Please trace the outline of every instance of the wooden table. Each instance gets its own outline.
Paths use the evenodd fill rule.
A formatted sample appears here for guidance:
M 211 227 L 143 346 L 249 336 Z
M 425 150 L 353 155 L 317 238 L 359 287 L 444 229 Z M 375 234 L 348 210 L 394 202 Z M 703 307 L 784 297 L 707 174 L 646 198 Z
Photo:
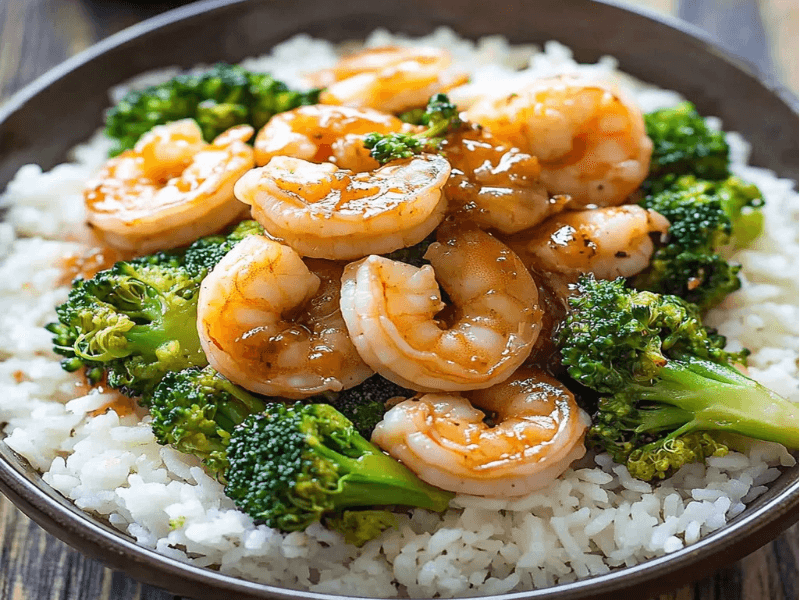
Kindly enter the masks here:
M 0 103 L 12 93 L 63 60 L 105 37 L 143 19 L 184 3 L 179 1 L 134 3 L 117 0 L 0 0 Z M 0 600 L 166 600 L 174 596 L 165 591 L 143 584 L 87 558 L 41 529 L 0 495 Z M 796 525 L 776 540 L 740 561 L 697 582 L 661 596 L 659 600 L 773 600 L 798 598 L 798 530 Z M 764 0 L 760 7 L 769 52 L 781 81 L 796 93 L 798 88 L 798 6 L 796 0 Z M 697 19 L 697 15 L 687 14 L 698 7 L 691 2 L 680 5 L 677 0 L 640 0 L 637 4 L 649 6 L 661 12 Z M 741 5 L 744 0 L 706 0 L 700 22 L 711 29 L 717 21 L 713 18 L 714 2 Z

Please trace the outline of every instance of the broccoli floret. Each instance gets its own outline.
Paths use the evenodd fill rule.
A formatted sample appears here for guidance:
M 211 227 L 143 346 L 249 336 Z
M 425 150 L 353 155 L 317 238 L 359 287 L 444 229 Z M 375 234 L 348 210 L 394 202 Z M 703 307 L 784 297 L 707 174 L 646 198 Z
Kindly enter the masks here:
M 759 235 L 763 222 L 763 215 L 758 209 L 764 201 L 757 187 L 733 176 L 721 181 L 699 180 L 692 175 L 676 178 L 672 176 L 665 178 L 667 182 L 658 193 L 648 195 L 641 202 L 642 207 L 654 209 L 670 221 L 667 243 L 656 250 L 647 269 L 631 280 L 633 288 L 680 296 L 705 310 L 718 304 L 728 295 L 742 286 L 738 274 L 741 266 L 728 263 L 719 252 L 720 248 L 732 242 L 738 245 L 746 244 Z
M 624 279 L 601 282 L 585 276 L 578 284 L 578 294 L 569 300 L 570 310 L 559 336 L 563 362 L 572 378 L 603 395 L 588 435 L 589 441 L 612 455 L 616 461 L 627 465 L 632 475 L 644 479 L 662 478 L 683 464 L 726 452 L 724 446 L 713 439 L 713 431 L 732 432 L 759 439 L 779 442 L 794 449 L 798 444 L 797 406 L 742 374 L 735 365 L 744 361 L 748 352 L 730 353 L 724 350 L 725 339 L 704 327 L 697 308 L 677 297 L 633 290 L 626 287 Z M 704 432 L 712 437 L 697 435 Z
M 377 537 L 385 530 L 392 527 L 397 528 L 397 521 L 395 515 L 387 510 L 348 510 L 325 519 L 325 525 L 330 529 L 341 533 L 347 543 L 360 547 L 369 541 Z
M 656 180 L 668 174 L 693 174 L 699 177 L 709 179 L 722 179 L 728 176 L 729 150 L 724 133 L 710 129 L 691 103 L 685 102 L 675 107 L 656 111 L 644 116 L 647 134 L 652 139 L 654 146 L 651 162 L 649 180 Z
M 249 235 L 264 235 L 264 228 L 254 220 L 245 220 L 234 227 L 231 232 L 226 235 L 212 235 L 201 238 L 189 246 L 186 251 L 184 265 L 194 275 L 204 277 L 233 247 L 237 243 Z
M 641 203 L 647 208 L 652 208 L 666 216 L 674 212 L 673 220 L 681 222 L 680 227 L 684 228 L 692 226 L 684 223 L 689 217 L 684 213 L 692 211 L 692 201 L 695 207 L 712 200 L 711 205 L 715 212 L 720 213 L 713 217 L 715 222 L 709 227 L 706 223 L 707 219 L 704 214 L 694 220 L 702 222 L 687 233 L 682 233 L 681 243 L 686 246 L 697 243 L 698 233 L 705 230 L 712 235 L 701 238 L 706 244 L 717 247 L 731 243 L 742 247 L 759 236 L 763 228 L 763 213 L 759 210 L 764 204 L 764 199 L 758 187 L 734 175 L 718 181 L 703 180 L 691 175 L 677 176 L 671 175 L 660 180 L 657 193 L 651 193 Z
M 746 246 L 760 235 L 764 226 L 764 215 L 760 209 L 764 204 L 763 196 L 756 185 L 745 181 L 735 176 L 732 176 L 720 182 L 708 183 L 709 189 L 708 194 L 716 194 L 719 198 L 723 209 L 731 223 L 731 231 L 730 236 L 726 243 L 731 243 L 738 249 Z
M 235 125 L 247 123 L 259 130 L 274 114 L 305 105 L 317 103 L 320 89 L 302 92 L 289 90 L 286 85 L 267 74 L 250 72 L 238 66 L 220 63 L 202 74 L 181 74 L 168 81 L 142 90 L 130 92 L 106 114 L 106 135 L 117 141 L 111 152 L 112 156 L 133 147 L 140 137 L 155 126 L 184 118 L 194 118 L 198 123 L 206 141 L 211 141 L 222 132 Z
M 370 156 L 382 165 L 393 160 L 407 158 L 423 152 L 434 153 L 439 151 L 441 143 L 446 135 L 461 126 L 461 121 L 458 115 L 457 107 L 451 103 L 445 94 L 440 93 L 432 96 L 424 112 L 413 118 L 421 125 L 428 126 L 426 130 L 416 134 L 392 133 L 385 134 L 371 133 L 364 140 L 364 146 L 370 150 Z
M 423 119 L 426 113 L 426 109 L 418 107 L 402 113 L 397 116 L 402 121 L 414 125 L 423 125 Z
M 333 406 L 353 423 L 358 433 L 368 439 L 375 427 L 382 419 L 387 409 L 386 403 L 389 399 L 400 396 L 406 398 L 414 396 L 416 392 L 402 387 L 376 374 L 369 378 L 359 385 L 344 391 L 326 396 L 325 402 Z
M 640 447 L 633 450 L 627 458 L 626 466 L 633 477 L 646 481 L 664 478 L 667 474 L 675 471 L 685 464 L 696 462 L 703 462 L 707 458 L 712 456 L 717 457 L 725 456 L 729 451 L 729 447 L 708 433 L 700 431 L 690 433 L 665 440 L 650 447 Z
M 108 385 L 134 397 L 150 392 L 166 373 L 194 366 L 203 367 L 208 363 L 200 344 L 196 323 L 198 294 L 202 279 L 230 247 L 246 235 L 258 231 L 252 222 L 246 222 L 235 228 L 229 236 L 210 236 L 197 241 L 189 249 L 164 252 L 120 262 L 88 279 L 75 279 L 66 302 L 56 308 L 58 322 L 45 326 L 53 335 L 54 351 L 65 357 L 61 363 L 64 369 L 71 372 L 84 367 L 89 383 L 96 384 L 106 377 Z
M 350 421 L 329 404 L 296 404 L 292 406 L 269 404 L 264 413 L 249 417 L 232 433 L 228 446 L 229 466 L 225 474 L 226 484 L 225 491 L 238 507 L 257 521 L 285 531 L 303 530 L 326 515 L 362 506 L 404 505 L 444 511 L 453 495 L 420 481 L 412 472 L 382 452 L 357 432 Z
M 152 417 L 151 425 L 155 436 L 159 443 L 172 446 L 179 451 L 199 457 L 214 475 L 220 476 L 227 466 L 226 447 L 230 432 L 248 416 L 263 411 L 266 405 L 264 401 L 229 381 L 208 365 L 204 369 L 193 368 L 167 373 L 153 391 L 144 400 Z
M 188 273 L 182 266 L 182 253 L 162 253 L 115 264 L 112 268 L 98 273 L 89 280 L 76 279 L 66 302 L 55 309 L 60 322 L 47 325 L 47 329 L 54 334 L 54 351 L 66 357 L 61 364 L 69 372 L 85 366 L 91 382 L 96 383 L 105 373 L 109 385 L 131 395 L 139 395 L 152 389 L 167 372 L 193 366 L 204 366 L 207 362 L 199 341 L 196 326 L 199 280 Z
M 653 291 L 681 297 L 705 310 L 721 303 L 728 295 L 741 287 L 739 276 L 740 266 L 729 263 L 717 253 L 710 253 L 699 250 L 683 250 L 669 247 L 656 251 L 647 270 L 631 280 L 631 285 L 636 289 Z

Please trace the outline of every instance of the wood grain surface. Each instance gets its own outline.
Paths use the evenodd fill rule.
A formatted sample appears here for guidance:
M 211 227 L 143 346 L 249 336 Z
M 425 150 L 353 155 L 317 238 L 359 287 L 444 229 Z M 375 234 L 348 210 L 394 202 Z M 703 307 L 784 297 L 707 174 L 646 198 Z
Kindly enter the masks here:
M 12 93 L 60 62 L 97 41 L 134 23 L 185 2 L 129 2 L 118 0 L 0 0 L 0 103 Z M 167 600 L 174 597 L 163 590 L 142 584 L 83 556 L 41 529 L 0 495 L 0 600 Z M 796 525 L 776 539 L 737 563 L 710 574 L 705 579 L 660 596 L 658 600 L 773 600 L 798 598 L 798 529 Z M 764 0 L 758 4 L 773 65 L 781 81 L 796 93 L 798 86 L 798 5 L 796 0 Z M 679 14 L 680 3 L 676 0 L 639 0 L 638 4 L 669 14 Z

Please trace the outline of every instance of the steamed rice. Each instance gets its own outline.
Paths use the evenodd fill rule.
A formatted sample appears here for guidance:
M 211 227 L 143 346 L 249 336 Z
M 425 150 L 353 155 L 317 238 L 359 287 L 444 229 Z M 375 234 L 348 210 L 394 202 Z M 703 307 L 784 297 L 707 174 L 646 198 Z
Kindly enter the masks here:
M 0 385 L 0 423 L 5 422 L 6 443 L 42 472 L 45 481 L 81 508 L 103 518 L 144 545 L 179 560 L 259 582 L 318 592 L 372 596 L 460 596 L 494 594 L 551 586 L 630 565 L 689 546 L 735 517 L 794 461 L 782 446 L 754 441 L 745 455 L 736 452 L 687 467 L 657 486 L 636 480 L 606 455 L 585 459 L 544 490 L 514 500 L 490 500 L 458 495 L 444 515 L 414 509 L 399 517 L 399 527 L 357 549 L 316 523 L 305 531 L 285 534 L 255 524 L 223 494 L 222 486 L 207 475 L 196 459 L 156 444 L 144 410 L 122 416 L 113 410 L 91 417 L 112 398 L 96 391 L 75 399 L 78 376 L 62 371 L 51 349 L 51 336 L 42 326 L 55 319 L 54 306 L 67 298 L 68 286 L 63 286 L 60 258 L 84 248 L 83 185 L 105 160 L 109 144 L 100 134 L 73 152 L 72 161 L 45 173 L 34 164 L 22 168 L 3 195 L 2 204 L 8 207 L 7 222 L 0 224 Z M 746 165 L 748 146 L 737 134 L 729 134 L 733 173 L 757 184 L 766 198 L 764 236 L 730 257 L 743 265 L 743 287 L 707 317 L 729 339 L 730 347 L 751 347 L 750 376 L 796 402 L 798 395 L 798 196 L 791 181 L 778 179 L 771 172 Z M 468 42 L 443 29 L 417 42 L 451 49 L 457 67 L 473 72 L 472 83 L 451 96 L 465 105 L 487 83 L 499 93 L 534 78 L 568 72 L 588 72 L 612 78 L 631 92 L 644 112 L 680 102 L 678 94 L 645 86 L 615 71 L 616 62 L 607 56 L 594 65 L 577 65 L 566 47 L 550 41 L 542 52 L 531 46 L 512 47 L 499 36 Z M 269 56 L 244 61 L 245 68 L 267 71 L 295 86 L 301 73 L 334 65 L 337 50 L 326 42 L 299 35 L 276 47 Z M 139 88 L 172 77 L 174 69 L 137 78 L 128 84 Z M 378 30 L 366 44 L 411 43 Z M 116 99 L 129 88 L 112 90 Z

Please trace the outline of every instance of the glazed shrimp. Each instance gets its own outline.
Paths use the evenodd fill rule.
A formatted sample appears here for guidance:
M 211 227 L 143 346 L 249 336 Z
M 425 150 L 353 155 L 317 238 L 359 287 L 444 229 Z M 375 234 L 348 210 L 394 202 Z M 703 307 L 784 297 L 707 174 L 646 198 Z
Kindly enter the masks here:
M 528 494 L 544 487 L 563 473 L 571 463 L 584 455 L 583 437 L 590 422 L 589 416 L 578 407 L 572 394 L 558 381 L 538 370 L 521 368 L 507 380 L 489 388 L 462 395 L 430 394 L 402 402 L 389 410 L 373 432 L 372 441 L 417 474 L 423 480 L 442 489 L 459 493 L 492 497 L 513 497 Z M 486 414 L 472 404 L 490 413 L 495 426 L 486 424 Z
M 602 279 L 633 276 L 646 268 L 650 261 L 654 248 L 653 237 L 660 238 L 666 234 L 670 223 L 663 216 L 651 209 L 645 209 L 637 205 L 564 212 L 551 218 L 529 231 L 509 238 L 509 244 L 527 265 L 542 271 L 563 274 L 573 281 L 582 273 L 591 273 Z
M 483 228 L 494 229 L 502 233 L 510 234 L 527 229 L 539 223 L 549 216 L 562 211 L 569 202 L 569 198 L 565 196 L 550 197 L 539 179 L 541 169 L 536 158 L 517 149 L 504 145 L 484 130 L 474 128 L 448 136 L 442 148 L 452 167 L 451 176 L 444 190 L 448 198 L 448 212 L 459 218 L 463 217 Z
M 313 85 L 326 88 L 320 95 L 320 103 L 375 109 L 387 112 L 397 112 L 425 105 L 431 96 L 465 83 L 469 78 L 466 74 L 453 72 L 448 69 L 451 61 L 450 54 L 446 51 L 434 48 L 408 48 L 388 46 L 366 49 L 343 59 L 334 67 L 311 75 L 309 79 Z
M 541 180 L 551 193 L 569 194 L 578 204 L 607 206 L 621 204 L 647 177 L 653 142 L 647 137 L 641 111 L 624 95 L 609 84 L 564 77 L 539 81 L 518 93 L 501 98 L 481 100 L 467 111 L 468 118 L 486 127 L 496 136 L 537 157 L 541 165 Z
M 235 185 L 235 195 L 243 202 L 252 206 L 252 215 L 270 235 L 282 240 L 303 256 L 341 260 L 352 260 L 371 254 L 381 254 L 418 243 L 432 231 L 444 217 L 447 202 L 442 190 L 450 173 L 450 164 L 438 155 L 421 155 L 412 159 L 393 162 L 369 173 L 356 173 L 341 169 L 330 163 L 316 164 L 289 157 L 274 157 L 267 166 L 249 171 Z
M 303 398 L 326 391 L 338 391 L 359 384 L 371 375 L 372 371 L 360 358 L 348 336 L 339 308 L 339 291 L 342 266 L 328 261 L 310 260 L 307 265 L 292 249 L 262 236 L 252 235 L 238 243 L 203 280 L 199 296 L 197 323 L 201 344 L 210 364 L 231 381 L 260 394 L 296 399 Z
M 379 163 L 370 157 L 369 150 L 364 147 L 363 141 L 367 134 L 374 132 L 383 133 L 411 131 L 414 127 L 404 123 L 398 118 L 375 110 L 323 105 L 305 106 L 273 116 L 258 133 L 255 142 L 255 157 L 257 166 L 266 165 L 274 156 L 288 156 L 318 163 L 329 161 L 341 168 L 357 172 L 373 170 L 379 167 Z
M 245 125 L 234 127 L 223 133 L 210 144 L 204 143 L 200 128 L 194 120 L 187 119 L 154 128 L 140 139 L 135 147 L 108 161 L 95 179 L 89 182 L 84 194 L 88 223 L 95 228 L 107 244 L 116 248 L 143 253 L 185 245 L 199 237 L 216 232 L 243 215 L 242 207 L 233 194 L 233 186 L 239 177 L 254 166 L 253 149 L 245 143 L 254 133 L 252 128 Z
M 401 386 L 419 391 L 455 391 L 488 387 L 508 377 L 528 356 L 539 332 L 542 314 L 537 306 L 538 294 L 536 285 L 525 267 L 514 253 L 492 236 L 476 229 L 457 232 L 442 243 L 432 243 L 424 257 L 432 263 L 421 268 L 374 255 L 346 267 L 342 280 L 341 309 L 350 335 L 364 361 L 378 373 Z M 439 283 L 449 295 L 452 305 L 444 312 L 445 305 L 441 300 Z

